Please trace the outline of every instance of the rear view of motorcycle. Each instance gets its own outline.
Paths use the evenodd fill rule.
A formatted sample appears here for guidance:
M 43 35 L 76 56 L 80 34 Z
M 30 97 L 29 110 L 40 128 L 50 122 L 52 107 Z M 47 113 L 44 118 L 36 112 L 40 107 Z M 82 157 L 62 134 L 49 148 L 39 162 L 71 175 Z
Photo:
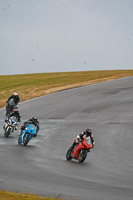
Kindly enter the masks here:
M 82 140 L 73 148 L 75 149 L 71 149 L 71 147 L 69 148 L 66 154 L 66 158 L 67 160 L 71 160 L 73 159 L 78 160 L 79 164 L 80 163 L 84 162 L 87 156 L 87 153 L 90 152 L 90 149 L 93 148 L 93 147 L 90 141 L 88 141 L 85 139 L 83 140 Z
M 20 132 L 18 138 L 18 144 L 25 146 L 27 145 L 32 138 L 36 136 L 36 129 L 35 125 L 31 124 L 28 124 L 28 125 L 25 129 L 21 130 L 20 128 Z
M 13 134 L 14 130 L 17 130 L 18 124 L 17 118 L 14 116 L 13 116 L 9 117 L 9 118 L 5 120 L 4 127 L 3 125 L 4 133 L 5 137 L 8 137 L 12 132 Z

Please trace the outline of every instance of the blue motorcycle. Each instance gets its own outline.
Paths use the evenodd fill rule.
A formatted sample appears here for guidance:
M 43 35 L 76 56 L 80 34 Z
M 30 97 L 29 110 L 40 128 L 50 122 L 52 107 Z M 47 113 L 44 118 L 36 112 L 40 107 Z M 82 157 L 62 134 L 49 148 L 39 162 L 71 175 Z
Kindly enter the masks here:
M 28 124 L 26 128 L 24 130 L 20 130 L 20 133 L 18 139 L 18 144 L 20 144 L 24 146 L 26 146 L 29 142 L 36 134 L 37 129 L 36 129 L 35 125 L 31 124 Z

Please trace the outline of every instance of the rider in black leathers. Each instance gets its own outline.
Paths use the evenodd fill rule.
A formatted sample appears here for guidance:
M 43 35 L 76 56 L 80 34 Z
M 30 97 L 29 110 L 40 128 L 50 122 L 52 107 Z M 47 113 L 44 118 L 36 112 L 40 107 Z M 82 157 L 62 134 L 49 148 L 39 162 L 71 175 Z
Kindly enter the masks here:
M 16 116 L 16 117 L 19 123 L 21 120 L 21 116 L 17 108 L 14 112 L 14 108 L 17 107 L 18 104 L 20 100 L 20 98 L 16 92 L 14 94 L 10 96 L 6 102 L 7 103 L 6 110 L 6 114 L 7 118 L 8 118 L 13 115 Z
M 85 137 L 86 140 L 89 136 L 93 147 L 94 149 L 94 146 L 95 142 L 92 134 L 92 130 L 88 128 L 86 130 L 82 132 L 78 135 L 77 136 L 74 141 L 71 147 L 70 148 L 72 151 L 74 149 L 75 145 L 79 143 L 81 139 L 82 141 Z

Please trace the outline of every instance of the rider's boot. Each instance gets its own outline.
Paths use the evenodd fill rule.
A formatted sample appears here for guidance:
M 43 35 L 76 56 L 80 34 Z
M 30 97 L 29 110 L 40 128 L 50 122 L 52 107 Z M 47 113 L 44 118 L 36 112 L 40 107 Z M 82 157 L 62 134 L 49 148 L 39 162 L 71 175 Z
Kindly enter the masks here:
M 21 129 L 20 128 L 18 135 L 19 137 L 21 133 Z

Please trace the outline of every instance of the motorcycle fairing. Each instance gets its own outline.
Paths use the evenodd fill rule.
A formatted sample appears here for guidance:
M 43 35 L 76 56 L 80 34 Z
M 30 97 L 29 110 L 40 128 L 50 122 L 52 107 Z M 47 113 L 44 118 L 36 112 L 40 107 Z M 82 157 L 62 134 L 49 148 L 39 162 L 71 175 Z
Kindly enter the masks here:
M 72 153 L 72 156 L 77 159 L 78 159 L 79 155 L 79 151 L 82 149 L 91 149 L 92 148 L 92 144 L 90 142 L 89 145 L 85 139 L 83 141 L 77 144 Z

